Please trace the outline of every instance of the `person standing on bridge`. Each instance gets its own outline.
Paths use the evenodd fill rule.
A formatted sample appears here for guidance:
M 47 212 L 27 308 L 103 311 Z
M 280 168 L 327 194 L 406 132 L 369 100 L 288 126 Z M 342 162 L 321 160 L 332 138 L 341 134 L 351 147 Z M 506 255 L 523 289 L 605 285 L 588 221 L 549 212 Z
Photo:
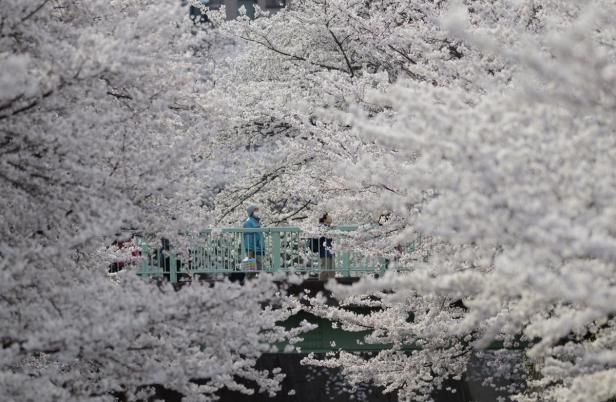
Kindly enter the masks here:
M 243 235 L 244 250 L 249 258 L 255 258 L 258 271 L 262 270 L 262 260 L 265 250 L 265 245 L 263 233 L 259 232 L 245 232 Z M 255 205 L 249 205 L 246 209 L 248 216 L 242 227 L 247 228 L 256 229 L 261 227 L 260 218 L 258 215 L 258 207 Z M 255 275 L 249 275 L 250 277 Z
M 331 278 L 335 278 L 335 257 L 332 248 L 332 239 L 322 235 L 319 239 L 319 247 L 320 265 L 321 271 L 319 276 L 319 280 L 326 281 Z M 322 231 L 326 231 L 330 229 L 333 222 L 333 220 L 329 213 L 325 213 L 319 220 L 320 228 Z

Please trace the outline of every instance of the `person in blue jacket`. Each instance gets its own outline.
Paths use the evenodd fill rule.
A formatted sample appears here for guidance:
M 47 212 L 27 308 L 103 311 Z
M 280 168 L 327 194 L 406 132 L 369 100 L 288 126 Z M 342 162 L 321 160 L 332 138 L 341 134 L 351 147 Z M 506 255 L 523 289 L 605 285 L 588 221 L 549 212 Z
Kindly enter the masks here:
M 249 258 L 255 258 L 256 260 L 258 271 L 262 270 L 262 258 L 265 252 L 265 243 L 263 233 L 259 232 L 255 232 L 251 233 L 243 233 L 243 246 L 246 253 Z M 260 218 L 258 215 L 258 207 L 255 205 L 249 205 L 246 209 L 248 216 L 243 225 L 243 228 L 260 228 Z

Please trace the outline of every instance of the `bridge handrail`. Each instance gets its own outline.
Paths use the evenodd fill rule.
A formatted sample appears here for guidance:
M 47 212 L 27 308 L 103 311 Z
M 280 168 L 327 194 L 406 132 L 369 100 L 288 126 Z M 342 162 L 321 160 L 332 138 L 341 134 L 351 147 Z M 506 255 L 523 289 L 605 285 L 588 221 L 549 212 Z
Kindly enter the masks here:
M 293 233 L 302 233 L 300 232 L 313 233 L 309 231 L 308 232 L 297 226 L 284 226 L 280 227 L 271 227 L 251 228 L 235 227 L 213 228 L 204 229 L 200 231 L 200 235 L 216 233 L 271 233 L 275 232 L 286 233 L 284 232 Z M 349 232 L 356 231 L 359 227 L 359 225 L 339 225 L 328 228 L 328 232 L 336 232 L 334 231 Z
M 353 274 L 374 273 L 383 273 L 390 263 L 384 256 L 370 256 L 347 249 L 341 241 L 348 237 L 344 233 L 356 232 L 360 225 L 340 225 L 326 228 L 320 227 L 306 230 L 296 226 L 250 228 L 236 227 L 212 228 L 204 229 L 188 248 L 188 260 L 182 257 L 184 264 L 179 261 L 175 251 L 152 248 L 146 242 L 142 243 L 142 257 L 139 264 L 138 274 L 145 276 L 166 276 L 174 283 L 182 272 L 194 274 L 228 274 L 240 272 L 300 272 L 309 273 L 332 272 L 348 277 Z M 249 251 L 253 252 L 253 258 L 261 268 L 256 271 L 248 265 L 241 264 L 247 257 Z M 253 233 L 262 233 L 258 240 L 246 236 Z M 315 243 L 313 239 L 322 239 Z

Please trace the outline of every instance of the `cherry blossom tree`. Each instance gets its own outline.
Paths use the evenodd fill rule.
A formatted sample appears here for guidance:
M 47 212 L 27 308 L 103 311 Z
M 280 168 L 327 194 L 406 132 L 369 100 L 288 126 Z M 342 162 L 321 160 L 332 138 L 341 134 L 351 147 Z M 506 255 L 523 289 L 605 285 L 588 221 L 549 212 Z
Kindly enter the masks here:
M 231 22 L 223 27 L 246 44 L 243 52 L 229 61 L 234 65 L 221 73 L 218 89 L 232 92 L 224 106 L 234 129 L 252 133 L 244 146 L 264 149 L 255 174 L 251 173 L 222 195 L 241 193 L 263 201 L 294 198 L 294 209 L 309 201 L 317 209 L 331 206 L 341 216 L 382 223 L 371 232 L 383 240 L 357 243 L 359 250 L 383 253 L 422 238 L 424 251 L 389 255 L 391 263 L 414 269 L 408 276 L 392 272 L 382 280 L 363 280 L 354 287 L 331 286 L 340 298 L 378 306 L 383 310 L 364 317 L 311 300 L 312 313 L 337 320 L 349 329 L 375 329 L 368 341 L 393 344 L 393 348 L 367 360 L 343 353 L 324 360 L 310 359 L 306 362 L 340 367 L 354 382 L 373 381 L 409 400 L 425 399 L 448 378 L 461 376 L 473 351 L 498 341 L 504 347 L 524 351 L 530 371 L 527 391 L 518 395 L 518 400 L 605 400 L 612 397 L 612 279 L 613 274 L 611 217 L 614 115 L 614 5 L 608 1 L 420 1 L 394 2 L 296 1 L 283 13 Z M 422 347 L 412 354 L 402 353 L 402 346 L 417 343 Z M 289 161 L 303 163 L 288 170 Z M 238 77 L 249 78 L 244 86 Z
M 180 9 L 162 2 L 8 0 L 0 12 L 0 179 L 3 183 L 0 256 L 1 380 L 0 390 L 12 400 L 81 400 L 142 399 L 162 386 L 196 400 L 211 400 L 221 387 L 247 392 L 277 392 L 282 373 L 255 371 L 255 360 L 275 342 L 307 330 L 306 326 L 286 334 L 276 323 L 301 308 L 328 319 L 348 330 L 373 330 L 363 341 L 392 345 L 368 359 L 339 351 L 321 360 L 309 355 L 305 363 L 339 367 L 352 384 L 371 381 L 405 400 L 429 400 L 432 392 L 464 374 L 473 353 L 496 342 L 502 350 L 499 365 L 521 350 L 530 372 L 526 389 L 516 391 L 518 400 L 606 400 L 614 396 L 613 321 L 613 199 L 616 10 L 609 0 L 386 1 L 382 2 L 293 1 L 286 11 L 223 23 L 212 16 L 222 30 L 194 28 Z M 329 209 L 337 220 L 369 224 L 355 238 L 356 251 L 386 256 L 390 270 L 384 278 L 363 280 L 351 287 L 329 284 L 343 305 L 353 303 L 375 308 L 365 316 L 327 305 L 320 297 L 282 300 L 266 276 L 243 287 L 225 282 L 212 287 L 193 284 L 177 292 L 167 285 L 137 280 L 129 269 L 111 281 L 97 248 L 123 228 L 159 235 L 205 226 L 239 221 L 246 201 L 261 203 L 267 224 L 281 224 Z M 396 266 L 413 270 L 406 275 L 396 271 Z M 423 244 L 411 253 L 406 245 Z M 231 36 L 240 46 L 226 46 Z
M 340 162 L 355 159 L 359 149 L 365 149 L 365 144 L 355 135 L 351 135 L 349 127 L 319 113 L 321 109 L 339 110 L 352 102 L 360 101 L 366 89 L 388 80 L 384 74 L 358 73 L 364 58 L 369 56 L 369 50 L 363 50 L 362 55 L 347 54 L 345 47 L 335 45 L 347 32 L 335 33 L 344 22 L 337 8 L 329 9 L 320 2 L 295 2 L 289 9 L 268 17 L 262 16 L 252 21 L 244 20 L 227 22 L 222 29 L 242 44 L 242 51 L 228 58 L 228 62 L 219 69 L 217 84 L 211 95 L 220 100 L 212 106 L 213 112 L 225 116 L 229 128 L 220 143 L 232 144 L 237 153 L 249 148 L 255 157 L 247 158 L 243 177 L 220 194 L 217 201 L 220 222 L 237 221 L 238 198 L 256 200 L 265 207 L 262 215 L 271 217 L 273 223 L 287 221 L 312 215 L 311 209 L 327 200 L 333 209 L 340 194 L 348 198 L 357 194 L 359 189 L 347 182 L 338 180 Z M 318 21 L 326 18 L 334 17 L 329 30 Z M 357 216 L 337 214 L 339 219 L 357 220 Z M 358 186 L 369 197 L 369 186 Z M 311 15 L 309 24 L 300 24 L 307 15 Z
M 220 63 L 215 86 L 210 94 L 219 101 L 209 105 L 211 113 L 225 117 L 228 129 L 220 132 L 220 143 L 246 158 L 244 166 L 236 169 L 244 174 L 237 182 L 228 184 L 216 199 L 217 222 L 237 222 L 242 200 L 254 199 L 265 207 L 263 214 L 276 223 L 312 216 L 315 210 L 330 210 L 341 221 L 377 223 L 380 219 L 397 220 L 390 211 L 384 211 L 370 200 L 378 197 L 381 190 L 396 191 L 385 182 L 363 177 L 349 181 L 342 175 L 348 163 L 355 164 L 374 155 L 382 155 L 385 150 L 372 141 L 359 137 L 350 130 L 351 125 L 341 121 L 336 114 L 352 105 L 359 105 L 371 115 L 381 114 L 383 108 L 366 99 L 366 95 L 373 89 L 386 90 L 396 80 L 406 78 L 439 86 L 454 82 L 470 87 L 480 54 L 439 28 L 438 16 L 447 9 L 445 2 L 400 2 L 298 1 L 277 14 L 258 13 L 255 21 L 245 18 L 220 24 L 223 30 L 242 45 L 242 51 L 229 56 L 226 63 Z M 501 76 L 502 63 L 486 58 L 480 62 L 482 71 Z M 366 217 L 366 210 L 345 207 L 353 202 L 375 207 Z M 216 23 L 216 12 L 209 12 Z
M 443 26 L 470 47 L 503 64 L 507 80 L 476 75 L 477 91 L 455 85 L 435 86 L 415 81 L 401 82 L 392 89 L 374 95 L 373 101 L 392 108 L 392 113 L 374 118 L 360 117 L 359 131 L 396 151 L 403 150 L 416 155 L 412 164 L 397 164 L 395 159 L 372 162 L 390 164 L 398 173 L 391 178 L 394 187 L 408 190 L 399 194 L 384 193 L 384 203 L 409 217 L 406 224 L 440 242 L 429 260 L 413 264 L 414 272 L 407 276 L 391 275 L 381 282 L 360 284 L 352 293 L 368 293 L 378 289 L 393 289 L 395 296 L 385 296 L 383 300 L 400 300 L 389 307 L 391 317 L 413 304 L 403 299 L 415 296 L 460 301 L 467 310 L 456 321 L 436 320 L 433 334 L 444 340 L 466 339 L 479 349 L 498 339 L 506 346 L 524 350 L 534 375 L 529 374 L 527 390 L 517 396 L 516 400 L 584 400 L 603 401 L 613 398 L 613 307 L 613 275 L 612 184 L 615 88 L 614 5 L 608 2 L 518 2 L 511 8 L 501 7 L 502 23 L 483 27 L 469 5 L 454 7 L 443 18 Z M 384 379 L 379 371 L 359 370 L 355 367 L 373 367 L 369 361 L 358 364 L 343 356 L 329 364 L 350 362 L 350 372 L 360 379 L 401 386 L 405 392 L 419 388 L 410 381 Z M 412 332 L 399 323 L 387 332 L 396 340 Z M 349 295 L 349 289 L 336 288 L 341 296 Z
M 204 90 L 211 85 L 211 67 L 220 52 L 228 51 L 225 41 L 212 41 L 214 33 L 195 28 L 175 2 L 115 1 L 7 0 L 0 9 L 0 179 L 2 183 L 0 229 L 0 276 L 0 393 L 6 401 L 49 400 L 66 401 L 143 399 L 162 387 L 193 400 L 212 400 L 221 387 L 247 392 L 275 392 L 283 374 L 254 369 L 258 356 L 289 335 L 275 324 L 292 312 L 281 304 L 277 288 L 266 277 L 242 287 L 225 282 L 212 287 L 195 283 L 176 292 L 169 284 L 142 281 L 129 269 L 113 280 L 107 276 L 107 262 L 96 252 L 101 243 L 110 242 L 116 232 L 137 231 L 148 237 L 206 226 L 209 203 L 221 178 L 221 167 L 210 163 L 210 142 L 219 123 L 204 111 Z
M 410 194 L 397 176 L 404 167 L 413 167 L 418 150 L 377 143 L 374 138 L 351 130 L 355 122 L 341 118 L 342 111 L 357 107 L 369 122 L 387 121 L 394 115 L 390 106 L 371 100 L 368 94 L 389 92 L 394 82 L 405 79 L 429 86 L 468 89 L 477 94 L 482 88 L 473 82 L 475 73 L 495 77 L 493 81 L 506 81 L 508 74 L 502 61 L 487 57 L 440 27 L 440 17 L 450 10 L 445 4 L 430 2 L 387 2 L 378 4 L 338 1 L 330 2 L 300 1 L 292 4 L 287 11 L 253 20 L 242 19 L 223 24 L 223 29 L 245 45 L 242 52 L 233 55 L 220 71 L 213 94 L 223 101 L 215 111 L 226 115 L 230 127 L 221 143 L 241 139 L 236 150 L 249 149 L 254 157 L 246 162 L 246 175 L 221 193 L 217 202 L 224 207 L 220 219 L 239 220 L 234 211 L 244 199 L 256 199 L 268 207 L 265 213 L 275 223 L 309 210 L 331 210 L 338 219 L 356 223 L 372 223 L 373 228 L 361 230 L 353 240 L 359 251 L 389 257 L 391 264 L 411 264 L 448 245 L 437 239 L 423 242 L 423 247 L 409 255 L 399 253 L 409 243 L 416 243 L 417 227 L 409 223 L 408 214 L 416 216 L 422 201 L 433 196 L 424 188 L 409 196 L 419 196 L 410 210 L 402 210 L 382 194 L 383 190 L 399 201 Z M 306 363 L 338 367 L 355 383 L 371 381 L 410 400 L 427 398 L 449 378 L 461 378 L 472 350 L 472 329 L 447 338 L 437 335 L 458 324 L 464 317 L 464 309 L 451 295 L 388 294 L 370 288 L 348 302 L 379 307 L 382 311 L 363 316 L 329 306 L 316 297 L 295 306 L 340 323 L 347 330 L 375 329 L 366 342 L 394 345 L 369 359 L 342 352 L 333 359 L 307 358 Z M 412 355 L 404 351 L 410 343 L 416 347 Z M 351 169 L 371 163 L 374 169 Z M 483 26 L 496 23 L 493 18 L 482 22 Z M 284 200 L 280 208 L 274 202 Z M 239 131 L 246 136 L 233 135 Z

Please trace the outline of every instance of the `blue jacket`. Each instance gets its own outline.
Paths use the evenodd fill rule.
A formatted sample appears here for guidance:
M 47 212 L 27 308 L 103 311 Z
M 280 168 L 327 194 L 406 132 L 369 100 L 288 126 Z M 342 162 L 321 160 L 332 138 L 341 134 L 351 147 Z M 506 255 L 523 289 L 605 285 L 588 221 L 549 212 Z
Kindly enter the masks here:
M 244 233 L 243 236 L 244 249 L 246 252 L 251 251 L 258 255 L 263 255 L 265 250 L 265 243 L 263 233 L 259 232 L 255 232 L 251 233 Z M 251 215 L 246 220 L 243 225 L 243 228 L 259 228 L 261 227 L 259 218 Z

